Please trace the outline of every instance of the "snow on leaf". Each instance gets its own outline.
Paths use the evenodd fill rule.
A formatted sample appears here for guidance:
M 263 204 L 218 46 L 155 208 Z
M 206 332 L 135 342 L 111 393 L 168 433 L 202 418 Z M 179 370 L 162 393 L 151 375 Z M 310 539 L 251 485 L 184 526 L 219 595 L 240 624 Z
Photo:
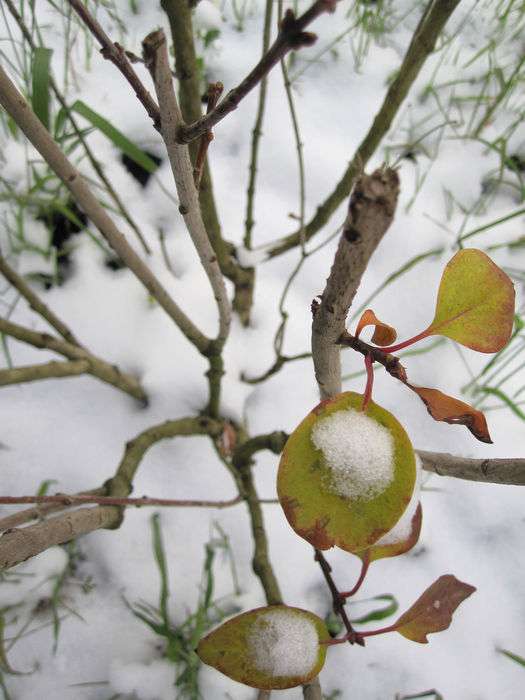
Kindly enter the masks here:
M 466 403 L 447 395 L 439 390 L 430 388 L 414 386 L 406 382 L 407 386 L 417 393 L 425 404 L 430 415 L 437 421 L 443 421 L 452 424 L 456 424 L 465 425 L 472 434 L 479 440 L 483 442 L 492 444 L 486 420 L 484 414 Z
M 514 316 L 515 294 L 513 285 L 510 279 L 484 252 L 474 249 L 465 249 L 458 252 L 448 263 L 443 273 L 438 293 L 435 316 L 425 335 L 443 335 L 479 352 L 493 353 L 502 349 L 508 342 L 511 334 Z
M 330 636 L 324 622 L 314 614 L 304 610 L 283 605 L 277 605 L 256 609 L 237 616 L 217 628 L 200 641 L 196 651 L 203 662 L 212 666 L 234 680 L 255 688 L 266 690 L 291 688 L 304 683 L 317 676 L 324 664 L 327 646 L 321 643 L 329 640 Z
M 476 590 L 476 588 L 458 580 L 455 576 L 448 574 L 437 579 L 399 619 L 393 626 L 395 630 L 408 639 L 421 643 L 428 643 L 427 634 L 446 630 L 451 625 L 452 615 L 460 604 Z
M 371 341 L 375 344 L 382 347 L 392 344 L 397 339 L 397 332 L 393 327 L 379 320 L 371 309 L 366 309 L 362 315 L 357 325 L 356 329 L 355 336 L 359 338 L 360 333 L 366 326 L 373 325 L 375 326 L 374 332 Z
M 346 392 L 319 404 L 302 422 L 291 435 L 285 446 L 280 462 L 277 483 L 278 496 L 288 521 L 295 532 L 319 549 L 325 550 L 335 546 L 354 553 L 367 549 L 396 524 L 410 501 L 416 480 L 415 455 L 408 436 L 400 424 L 389 412 L 370 401 L 366 413 L 361 412 L 362 395 L 352 392 Z

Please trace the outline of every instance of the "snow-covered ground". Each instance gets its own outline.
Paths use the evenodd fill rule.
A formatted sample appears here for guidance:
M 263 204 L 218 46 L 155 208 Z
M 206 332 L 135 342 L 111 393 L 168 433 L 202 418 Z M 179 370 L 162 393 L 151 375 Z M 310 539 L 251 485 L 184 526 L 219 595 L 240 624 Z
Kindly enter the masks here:
M 525 655 L 525 556 L 522 545 L 525 522 L 522 487 L 477 484 L 435 476 L 422 485 L 423 527 L 419 544 L 406 556 L 374 562 L 362 590 L 362 598 L 393 593 L 402 612 L 439 576 L 448 572 L 477 587 L 477 592 L 460 607 L 449 630 L 431 637 L 427 647 L 393 634 L 371 638 L 365 649 L 341 645 L 330 650 L 321 677 L 324 692 L 344 699 L 383 700 L 436 688 L 446 700 L 522 699 L 525 670 L 497 652 L 498 646 Z M 0 470 L 2 495 L 32 494 L 46 478 L 55 480 L 49 491 L 75 492 L 100 485 L 114 473 L 126 442 L 152 424 L 197 413 L 206 400 L 205 363 L 128 271 L 107 269 L 101 249 L 85 234 L 74 237 L 72 275 L 61 285 L 41 294 L 92 352 L 139 376 L 152 401 L 144 410 L 127 396 L 89 376 L 43 381 L 0 389 Z M 523 87 L 512 92 L 477 140 L 463 138 L 474 108 L 462 97 L 481 90 L 480 83 L 453 83 L 488 71 L 485 58 L 470 62 L 498 30 L 506 36 L 497 54 L 507 77 L 523 48 L 523 37 L 512 37 L 512 13 L 503 32 L 503 11 L 515 3 L 464 0 L 447 27 L 453 41 L 428 61 L 369 170 L 401 153 L 395 146 L 424 139 L 411 149 L 417 160 L 400 159 L 401 196 L 395 221 L 373 258 L 353 307 L 357 309 L 386 277 L 414 256 L 439 247 L 444 253 L 427 258 L 398 279 L 371 303 L 379 317 L 396 327 L 401 338 L 411 337 L 431 322 L 441 270 L 456 249 L 457 236 L 523 208 L 516 172 L 505 170 L 504 184 L 489 190 L 488 178 L 498 174 L 499 154 L 487 146 L 524 112 Z M 55 652 L 48 600 L 68 557 L 62 548 L 47 551 L 0 580 L 0 608 L 20 604 L 5 614 L 5 637 L 12 640 L 28 619 L 30 623 L 15 642 L 7 644 L 10 666 L 29 675 L 2 675 L 4 697 L 16 700 L 47 698 L 171 700 L 176 668 L 162 658 L 162 641 L 134 616 L 124 601 L 158 603 L 159 577 L 152 552 L 150 510 L 129 510 L 119 531 L 98 531 L 80 540 L 75 574 L 61 588 L 58 612 L 62 620 Z M 314 23 L 319 42 L 298 54 L 290 75 L 306 69 L 293 84 L 305 155 L 307 220 L 331 190 L 369 127 L 418 21 L 420 3 L 407 0 L 383 4 L 399 18 L 372 42 L 357 71 L 348 35 L 313 64 L 306 63 L 351 23 L 354 4 L 346 1 Z M 120 163 L 114 146 L 96 129 L 88 140 L 155 253 L 148 262 L 181 306 L 203 330 L 214 334 L 217 321 L 212 296 L 174 201 L 171 172 L 160 141 L 135 98 L 114 67 L 93 51 L 86 67 L 85 38 L 80 32 L 69 56 L 72 69 L 68 98 L 81 99 L 116 125 L 130 140 L 165 158 L 156 176 L 143 190 Z M 274 430 L 291 431 L 319 400 L 310 359 L 291 362 L 264 383 L 250 386 L 240 377 L 260 375 L 274 363 L 272 339 L 279 322 L 278 299 L 299 253 L 297 249 L 258 266 L 252 326 L 244 330 L 236 320 L 227 345 L 222 414 L 244 423 L 252 436 Z M 265 604 L 262 589 L 251 569 L 252 541 L 246 508 L 242 504 L 226 510 L 164 509 L 160 516 L 170 576 L 169 613 L 179 625 L 197 605 L 205 547 L 215 520 L 229 537 L 242 593 L 235 597 L 228 560 L 220 558 L 214 568 L 215 595 L 245 611 Z M 271 73 L 259 164 L 254 239 L 256 248 L 295 230 L 299 208 L 296 151 L 279 68 Z M 378 371 L 373 399 L 397 416 L 418 448 L 482 457 L 523 456 L 524 422 L 507 408 L 486 411 L 494 445 L 479 444 L 465 428 L 433 422 L 417 397 Z M 193 437 L 158 443 L 148 452 L 137 473 L 134 495 L 223 500 L 235 496 L 233 482 L 206 438 Z M 257 100 L 256 90 L 216 128 L 210 155 L 216 198 L 225 237 L 240 245 L 243 235 L 250 140 Z M 248 1 L 241 32 L 228 1 L 219 9 L 202 0 L 194 14 L 197 28 L 218 27 L 220 35 L 203 54 L 208 78 L 234 87 L 260 55 L 263 4 Z M 263 506 L 272 560 L 286 602 L 324 617 L 330 610 L 329 594 L 309 545 L 292 532 L 278 504 Z M 286 300 L 289 319 L 284 351 L 288 355 L 309 351 L 311 300 L 322 291 L 336 246 L 335 239 L 305 262 Z M 457 395 L 488 358 L 446 342 L 431 352 L 406 359 L 410 380 Z M 128 33 L 124 37 L 102 9 L 98 16 L 110 34 L 138 54 L 143 37 L 155 27 L 169 28 L 157 1 L 138 0 L 138 15 L 122 0 L 115 5 Z M 26 188 L 27 145 L 1 135 L 2 176 L 21 194 Z M 64 71 L 64 25 L 47 3 L 39 2 L 44 43 L 54 49 L 53 66 L 59 81 Z M 249 700 L 255 692 L 203 667 L 199 675 L 203 698 Z M 517 240 L 524 232 L 523 213 L 470 239 L 465 244 L 485 248 Z M 521 248 L 503 245 L 490 252 L 497 265 L 513 270 L 520 310 L 525 257 Z M 341 589 L 353 586 L 360 560 L 336 549 L 326 554 Z M 260 498 L 275 498 L 276 456 L 260 452 L 255 471 Z M 54 355 L 8 339 L 9 352 L 15 366 L 47 361 Z M 13 260 L 21 273 L 49 271 L 42 256 L 26 250 Z M 21 300 L 11 316 L 13 321 L 42 331 L 47 327 Z M 525 155 L 525 131 L 521 125 L 508 138 L 507 155 Z M 28 215 L 24 226 L 33 243 L 44 244 L 46 229 Z M 343 206 L 312 243 L 323 241 L 343 222 Z M 159 247 L 158 228 L 163 228 L 175 275 L 166 268 Z M 360 371 L 363 363 L 355 353 L 344 353 L 344 373 Z M 519 371 L 503 386 L 510 397 L 521 387 Z M 0 283 L 2 308 L 15 300 L 15 294 Z M 364 377 L 346 380 L 345 389 L 363 391 Z M 284 700 L 301 698 L 301 689 L 274 692 Z M 0 200 L 1 221 L 9 221 L 12 203 Z M 11 57 L 13 49 L 2 28 L 0 48 Z M 445 115 L 427 87 L 446 83 L 437 91 Z M 2 252 L 9 250 L 5 228 L 0 226 Z M 134 246 L 136 241 L 125 222 L 118 221 Z M 478 124 L 486 105 L 482 104 L 472 123 Z M 150 85 L 146 70 L 137 65 L 140 76 Z M 362 35 L 354 30 L 354 52 Z M 501 403 L 490 395 L 484 406 Z

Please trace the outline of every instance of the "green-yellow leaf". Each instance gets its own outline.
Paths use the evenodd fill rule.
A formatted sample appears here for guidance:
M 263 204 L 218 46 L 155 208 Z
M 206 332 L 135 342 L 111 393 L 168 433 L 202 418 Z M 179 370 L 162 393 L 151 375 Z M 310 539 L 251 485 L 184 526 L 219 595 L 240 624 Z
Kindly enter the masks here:
M 200 641 L 196 651 L 203 662 L 215 668 L 234 680 L 262 690 L 283 689 L 294 687 L 305 683 L 317 676 L 324 664 L 327 646 L 323 644 L 331 639 L 324 621 L 309 611 L 283 605 L 276 605 L 257 609 L 238 615 L 210 633 Z
M 307 416 L 291 435 L 284 448 L 278 472 L 277 488 L 279 499 L 288 520 L 293 529 L 316 548 L 324 550 L 336 546 L 353 553 L 367 549 L 381 537 L 392 529 L 401 516 L 410 500 L 415 485 L 416 471 L 413 447 L 404 429 L 390 413 L 371 401 L 365 413 L 361 411 L 363 396 L 353 392 L 346 392 L 320 404 Z M 388 474 L 382 471 L 386 464 Z
M 515 296 L 514 288 L 510 279 L 484 252 L 474 249 L 465 249 L 458 252 L 449 262 L 444 270 L 439 289 L 434 320 L 423 335 L 442 335 L 480 352 L 493 353 L 502 349 L 507 343 L 511 335 L 514 316 Z

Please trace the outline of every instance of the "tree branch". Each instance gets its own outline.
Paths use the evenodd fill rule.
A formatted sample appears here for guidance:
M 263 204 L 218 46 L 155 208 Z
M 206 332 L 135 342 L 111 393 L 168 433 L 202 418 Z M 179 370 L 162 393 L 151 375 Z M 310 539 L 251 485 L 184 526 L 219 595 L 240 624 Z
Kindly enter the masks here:
M 54 361 L 44 364 L 18 367 L 0 370 L 0 386 L 5 386 L 53 378 L 62 378 L 81 375 L 90 372 L 90 365 L 89 360 L 59 361 Z
M 333 191 L 317 209 L 315 214 L 302 231 L 306 242 L 322 228 L 349 194 L 356 179 L 366 166 L 390 128 L 394 119 L 426 60 L 433 51 L 437 40 L 446 23 L 461 0 L 430 0 L 415 31 L 404 58 L 386 94 L 380 109 L 365 137 L 356 150 L 345 172 Z M 276 257 L 301 243 L 301 231 L 296 231 L 273 244 L 268 251 L 268 258 Z
M 500 484 L 519 485 L 525 485 L 525 458 L 499 458 L 487 459 L 467 458 L 445 453 L 439 453 L 417 450 L 422 461 L 423 469 L 441 476 L 446 476 L 481 482 Z
M 288 9 L 280 26 L 276 40 L 253 69 L 236 88 L 230 90 L 213 111 L 192 124 L 179 127 L 178 140 L 182 143 L 189 143 L 213 127 L 237 107 L 239 103 L 289 51 L 313 44 L 316 39 L 316 35 L 305 31 L 306 27 L 319 16 L 327 12 L 334 12 L 337 0 L 316 0 L 310 8 L 297 19 L 292 10 Z
M 68 343 L 80 346 L 80 342 L 76 338 L 72 332 L 39 297 L 19 274 L 8 264 L 6 259 L 0 254 L 0 272 L 4 277 L 27 301 L 31 309 L 44 318 Z
M 175 57 L 176 74 L 178 78 L 180 107 L 184 121 L 190 123 L 199 120 L 202 115 L 200 79 L 196 58 L 191 11 L 191 3 L 186 0 L 161 0 L 161 5 L 169 20 Z M 199 200 L 205 227 L 223 273 L 234 285 L 233 309 L 238 315 L 243 325 L 248 325 L 253 298 L 254 269 L 241 267 L 235 257 L 235 246 L 223 238 L 214 197 L 212 179 L 207 158 L 203 169 L 199 192 Z M 199 145 L 195 140 L 189 145 L 192 162 L 194 163 Z
M 322 400 L 341 392 L 340 348 L 336 345 L 344 331 L 347 314 L 369 260 L 393 219 L 399 191 L 399 179 L 396 171 L 387 168 L 376 170 L 371 176 L 363 175 L 357 183 L 350 200 L 348 213 L 330 274 L 320 304 L 316 306 L 312 326 L 312 352 L 316 377 Z
M 119 508 L 108 506 L 84 508 L 24 528 L 5 531 L 0 538 L 0 570 L 5 570 L 34 556 L 53 546 L 65 543 L 82 535 L 98 529 L 116 527 L 120 522 L 121 517 Z
M 142 261 L 93 194 L 84 179 L 63 153 L 34 113 L 24 98 L 0 65 L 0 102 L 50 167 L 66 186 L 88 218 L 92 221 L 113 249 L 175 323 L 191 343 L 203 354 L 208 350 L 211 341 L 200 331 L 179 307 L 146 264 Z
M 195 185 L 192 166 L 187 146 L 176 144 L 176 133 L 183 120 L 174 91 L 165 36 L 162 29 L 149 34 L 143 42 L 144 56 L 146 65 L 151 72 L 159 102 L 161 118 L 161 132 L 168 154 L 179 198 L 179 210 L 182 215 L 211 286 L 217 303 L 219 314 L 219 330 L 216 342 L 221 350 L 228 335 L 231 319 L 231 312 L 223 277 L 215 254 L 209 240 L 201 214 L 197 189 Z
M 143 403 L 147 404 L 147 397 L 138 380 L 131 375 L 121 372 L 117 366 L 112 365 L 93 355 L 85 349 L 62 340 L 46 333 L 40 333 L 26 328 L 0 317 L 0 332 L 40 349 L 47 349 L 67 357 L 72 363 L 61 363 L 55 362 L 40 366 L 19 368 L 28 377 L 25 381 L 55 376 L 67 376 L 60 371 L 70 369 L 72 374 L 80 374 L 78 361 L 87 362 L 89 366 L 85 371 L 103 381 L 129 394 Z M 4 378 L 9 379 L 18 369 L 4 370 Z M 5 383 L 13 383 L 11 380 Z

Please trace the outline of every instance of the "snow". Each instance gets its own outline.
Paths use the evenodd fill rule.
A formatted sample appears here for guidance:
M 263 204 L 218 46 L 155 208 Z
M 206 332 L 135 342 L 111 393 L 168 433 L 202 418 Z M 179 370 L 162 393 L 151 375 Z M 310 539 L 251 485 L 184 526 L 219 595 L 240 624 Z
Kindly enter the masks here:
M 393 528 L 379 539 L 375 544 L 378 545 L 388 545 L 406 541 L 409 537 L 411 533 L 411 529 L 412 519 L 416 512 L 420 499 L 422 470 L 421 461 L 416 453 L 416 480 L 414 489 L 410 500 L 405 510 Z
M 115 472 L 126 442 L 154 424 L 199 412 L 206 401 L 205 363 L 126 269 L 114 274 L 104 266 L 104 253 L 82 233 L 73 240 L 72 275 L 61 287 L 34 288 L 91 351 L 139 376 L 151 399 L 146 410 L 113 388 L 87 376 L 0 388 L 0 478 L 2 495 L 34 495 L 44 479 L 56 479 L 50 491 L 74 492 L 99 486 Z M 372 638 L 365 649 L 330 648 L 320 679 L 325 695 L 340 689 L 340 700 L 388 698 L 435 688 L 448 700 L 523 700 L 523 668 L 495 652 L 496 646 L 525 654 L 523 488 L 466 482 L 434 476 L 422 488 L 423 524 L 420 541 L 409 554 L 373 563 L 358 598 L 392 593 L 404 612 L 441 574 L 450 572 L 479 589 L 455 614 L 451 628 L 419 646 L 392 634 Z M 354 301 L 351 315 L 385 279 L 415 256 L 440 247 L 445 250 L 411 268 L 368 305 L 407 338 L 419 332 L 431 322 L 441 270 L 456 249 L 457 234 L 505 217 L 523 207 L 517 187 L 499 188 L 481 199 L 482 186 L 501 166 L 500 154 L 479 141 L 459 139 L 471 117 L 475 82 L 446 87 L 451 81 L 476 79 L 489 64 L 485 54 L 467 68 L 463 67 L 503 25 L 495 11 L 500 2 L 462 0 L 447 35 L 456 38 L 432 55 L 367 172 L 380 165 L 389 149 L 394 160 L 407 142 L 444 122 L 441 106 L 462 127 L 447 126 L 438 149 L 436 133 L 421 143 L 432 155 L 399 160 L 401 195 L 394 223 L 373 256 Z M 159 579 L 151 546 L 150 509 L 128 511 L 119 531 L 98 531 L 79 539 L 75 573 L 67 578 L 61 596 L 58 650 L 54 654 L 51 612 L 34 612 L 40 600 L 50 596 L 67 557 L 64 548 L 53 549 L 7 573 L 0 582 L 0 607 L 21 604 L 5 613 L 8 660 L 16 670 L 39 669 L 29 676 L 2 676 L 10 695 L 17 700 L 54 699 L 105 700 L 117 693 L 174 698 L 174 673 L 161 658 L 164 641 L 133 616 L 123 600 L 158 605 Z M 278 300 L 300 251 L 261 261 L 269 243 L 297 229 L 297 159 L 278 66 L 268 81 L 267 109 L 259 158 L 253 253 L 244 259 L 258 264 L 252 325 L 246 330 L 236 320 L 226 347 L 222 410 L 256 435 L 276 430 L 292 431 L 319 399 L 310 358 L 288 363 L 266 382 L 250 386 L 239 379 L 264 373 L 275 361 L 272 341 L 280 320 Z M 339 3 L 335 14 L 316 19 L 317 46 L 296 52 L 294 70 L 307 69 L 293 84 L 305 156 L 307 220 L 335 185 L 381 104 L 388 78 L 395 71 L 420 15 L 420 1 L 381 3 L 402 17 L 355 71 L 350 42 L 356 48 L 363 34 L 348 36 L 316 63 L 305 63 L 343 31 L 350 3 Z M 174 192 L 167 159 L 143 191 L 122 166 L 113 145 L 95 130 L 88 141 L 154 252 L 146 261 L 204 332 L 215 333 L 217 318 L 211 295 L 175 203 L 161 187 Z M 218 556 L 214 568 L 215 599 L 227 598 L 246 611 L 265 604 L 263 591 L 252 569 L 253 543 L 245 506 L 221 510 L 165 509 L 160 513 L 170 580 L 169 615 L 180 626 L 197 605 L 204 552 L 213 520 L 229 535 L 243 595 L 234 598 L 228 561 Z M 419 398 L 378 370 L 372 398 L 397 416 L 418 448 L 482 458 L 524 456 L 523 422 L 506 408 L 486 411 L 494 446 L 477 443 L 465 428 L 432 421 Z M 134 495 L 224 499 L 236 496 L 235 485 L 207 439 L 195 437 L 161 442 L 150 449 L 137 472 Z M 82 99 L 139 145 L 163 156 L 162 144 L 128 85 L 80 32 L 71 49 L 68 100 Z M 257 102 L 256 90 L 217 126 L 208 152 L 224 236 L 239 246 L 243 240 L 250 141 Z M 286 602 L 325 616 L 331 608 L 330 595 L 309 547 L 289 527 L 278 505 L 263 504 L 270 558 Z M 230 3 L 223 4 L 220 41 L 201 53 L 207 75 L 231 89 L 259 59 L 264 2 L 248 2 L 243 30 L 238 32 Z M 288 321 L 283 352 L 292 355 L 310 350 L 311 300 L 322 292 L 337 243 L 336 239 L 305 261 L 286 298 Z M 402 359 L 412 383 L 440 388 L 471 403 L 482 398 L 462 395 L 462 387 L 491 359 L 446 343 L 430 352 Z M 97 17 L 109 34 L 138 55 L 146 33 L 168 24 L 158 2 L 138 0 L 139 14 L 133 15 L 128 2 L 115 3 L 128 34 L 122 32 L 100 2 Z M 490 253 L 498 265 L 517 270 L 518 309 L 522 313 L 525 248 L 503 245 L 523 234 L 522 214 L 466 241 L 478 247 L 501 246 Z M 1 173 L 19 195 L 27 192 L 28 163 L 38 160 L 34 150 L 0 130 Z M 38 2 L 44 43 L 52 47 L 55 78 L 62 84 L 67 15 L 59 19 L 49 3 Z M 221 700 L 252 700 L 253 692 L 205 667 L 199 677 L 203 697 Z M 0 279 L 0 307 L 14 322 L 43 332 L 50 328 Z M 254 474 L 260 498 L 274 498 L 278 456 L 266 452 L 257 454 Z M 340 590 L 350 589 L 359 572 L 359 561 L 340 550 L 326 553 Z M 510 126 L 523 106 L 518 91 L 507 100 L 481 135 L 487 143 Z M 20 246 L 7 227 L 15 229 L 17 207 L 0 197 L 0 246 L 4 255 Z M 56 359 L 55 355 L 8 339 L 10 359 L 16 367 Z M 51 261 L 27 250 L 11 259 L 21 272 L 50 272 Z M 42 230 L 32 207 L 24 207 L 22 220 L 29 242 L 42 242 Z M 313 248 L 338 228 L 346 215 L 346 202 L 310 243 Z M 498 51 L 506 72 L 516 63 L 518 37 Z M 341 354 L 344 375 L 362 370 L 362 359 L 347 349 Z M 506 154 L 523 153 L 525 133 L 521 125 L 508 140 Z M 166 269 L 160 253 L 158 227 L 162 227 L 176 276 Z M 363 375 L 344 381 L 344 390 L 364 391 Z M 503 385 L 511 397 L 524 382 L 519 373 Z M 16 61 L 4 30 L 0 47 L 9 60 Z M 301 688 L 277 693 L 284 700 L 301 700 Z M 119 226 L 142 256 L 131 229 L 116 216 Z M 150 91 L 154 90 L 143 65 L 133 66 Z M 72 154 L 82 171 L 94 176 L 78 150 Z M 422 90 L 436 83 L 440 105 Z M 1 506 L 0 517 L 14 510 Z
M 256 670 L 274 677 L 305 676 L 311 671 L 316 662 L 319 648 L 319 641 L 317 631 L 313 622 L 300 613 L 280 608 L 262 613 L 254 624 L 248 638 L 248 648 L 253 660 Z
M 311 438 L 316 448 L 321 450 L 331 473 L 327 485 L 330 490 L 343 497 L 351 499 L 370 499 L 384 491 L 392 481 L 394 474 L 394 440 L 389 430 L 365 413 L 354 409 L 348 409 L 335 412 L 317 421 L 312 429 Z
M 132 694 L 140 700 L 173 700 L 175 675 L 173 664 L 163 659 L 158 659 L 148 663 L 123 663 L 117 660 L 111 664 L 109 674 L 109 683 L 114 693 Z

